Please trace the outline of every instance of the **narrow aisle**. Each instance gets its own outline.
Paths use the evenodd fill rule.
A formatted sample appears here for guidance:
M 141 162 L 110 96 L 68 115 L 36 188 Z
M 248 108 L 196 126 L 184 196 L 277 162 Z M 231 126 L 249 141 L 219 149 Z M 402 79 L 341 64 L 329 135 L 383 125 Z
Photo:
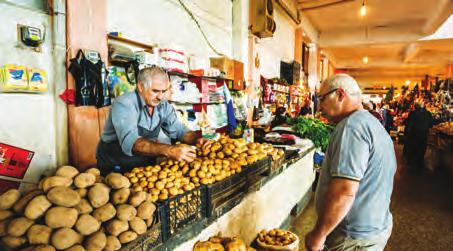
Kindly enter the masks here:
M 416 174 L 412 173 L 403 162 L 402 155 L 402 145 L 395 145 L 398 163 L 398 167 L 394 182 L 394 188 L 392 198 L 391 209 L 394 219 L 394 228 L 385 251 L 440 251 L 453 250 L 453 183 L 450 176 L 440 173 L 430 174 L 426 173 Z M 315 223 L 316 215 L 312 200 L 303 213 L 297 218 L 293 220 L 291 230 L 297 234 L 301 240 L 299 250 L 305 251 L 303 239 L 305 235 L 311 230 Z
M 453 250 L 453 186 L 449 176 L 441 173 L 430 174 L 426 173 L 416 174 L 412 173 L 402 161 L 402 145 L 395 145 L 398 161 L 398 168 L 395 179 L 391 208 L 394 219 L 394 228 L 386 249 L 390 251 L 409 250 L 437 251 L 440 250 Z

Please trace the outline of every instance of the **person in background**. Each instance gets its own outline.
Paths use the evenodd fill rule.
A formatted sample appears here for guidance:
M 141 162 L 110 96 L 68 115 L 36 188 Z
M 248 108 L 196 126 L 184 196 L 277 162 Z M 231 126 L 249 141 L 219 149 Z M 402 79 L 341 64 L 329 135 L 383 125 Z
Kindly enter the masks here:
M 371 102 L 367 103 L 364 103 L 364 108 L 369 112 L 382 124 L 383 124 L 384 120 L 380 113 L 376 111 L 373 107 L 373 103 Z
M 304 105 L 303 106 L 300 110 L 299 112 L 299 116 L 305 116 L 311 114 L 312 114 L 311 105 L 310 107 L 311 103 L 311 102 L 309 97 L 306 97 L 304 101 Z
M 326 80 L 322 83 L 318 98 L 320 110 L 336 126 L 331 136 L 322 166 L 320 177 L 316 190 L 315 203 L 318 217 L 314 228 L 305 238 L 305 247 L 310 251 L 328 250 L 333 251 L 347 250 L 378 251 L 383 250 L 392 231 L 392 215 L 389 208 L 391 195 L 393 188 L 393 180 L 396 169 L 396 159 L 392 140 L 383 127 L 370 113 L 363 109 L 361 102 L 361 91 L 356 81 L 347 74 L 336 74 Z
M 124 173 L 134 167 L 147 166 L 155 163 L 156 157 L 166 157 L 173 160 L 191 162 L 196 156 L 195 148 L 187 144 L 193 145 L 197 143 L 202 144 L 204 148 L 209 146 L 212 142 L 201 139 L 195 132 L 189 130 L 179 119 L 175 110 L 171 104 L 166 101 L 166 95 L 170 88 L 170 84 L 168 76 L 164 70 L 158 67 L 151 67 L 140 70 L 138 77 L 138 82 L 136 91 L 124 94 L 117 98 L 111 107 L 96 151 L 97 164 L 103 174 L 113 171 L 115 166 L 119 166 Z M 171 145 L 171 139 L 180 141 L 185 144 Z
M 390 133 L 390 131 L 393 126 L 393 115 L 388 104 L 385 104 L 382 110 L 384 123 L 384 126 L 387 132 Z
M 286 108 L 284 107 L 278 107 L 276 110 L 276 114 L 274 118 L 271 122 L 271 127 L 273 128 L 281 125 L 286 124 L 286 118 L 287 120 L 286 113 Z
M 433 118 L 430 112 L 426 110 L 422 102 L 417 102 L 415 105 L 415 109 L 410 113 L 406 121 L 405 130 L 406 135 L 407 139 L 407 144 L 405 141 L 406 154 L 409 165 L 416 171 L 421 171 L 424 167 L 424 156 L 426 151 L 428 135 L 430 129 L 433 125 Z

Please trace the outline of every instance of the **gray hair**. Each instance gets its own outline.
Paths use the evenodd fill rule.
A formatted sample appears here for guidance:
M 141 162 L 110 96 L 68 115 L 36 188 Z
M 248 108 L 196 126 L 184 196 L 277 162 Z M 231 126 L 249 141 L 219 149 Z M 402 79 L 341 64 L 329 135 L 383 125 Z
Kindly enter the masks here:
M 169 78 L 166 72 L 162 68 L 155 66 L 144 68 L 138 72 L 138 81 L 136 82 L 141 82 L 143 85 L 145 90 L 149 89 L 152 83 L 152 79 L 156 77 L 162 77 L 169 81 Z
M 361 99 L 361 90 L 358 84 L 355 79 L 350 76 L 346 74 L 335 74 L 324 81 L 324 84 L 327 85 L 328 89 L 331 90 L 338 88 L 342 88 L 348 95 L 349 96 L 356 99 Z

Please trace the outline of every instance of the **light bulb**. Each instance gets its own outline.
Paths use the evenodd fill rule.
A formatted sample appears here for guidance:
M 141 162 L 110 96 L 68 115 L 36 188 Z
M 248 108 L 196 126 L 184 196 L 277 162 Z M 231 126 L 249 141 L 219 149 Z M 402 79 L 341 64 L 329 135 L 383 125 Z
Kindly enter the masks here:
M 360 10 L 360 14 L 362 17 L 366 15 L 367 11 L 366 7 L 365 2 L 363 2 Z
M 410 80 L 406 80 L 405 83 L 407 85 L 408 85 L 412 82 Z
M 367 64 L 368 62 L 368 57 L 366 56 L 364 57 L 363 58 L 363 63 Z

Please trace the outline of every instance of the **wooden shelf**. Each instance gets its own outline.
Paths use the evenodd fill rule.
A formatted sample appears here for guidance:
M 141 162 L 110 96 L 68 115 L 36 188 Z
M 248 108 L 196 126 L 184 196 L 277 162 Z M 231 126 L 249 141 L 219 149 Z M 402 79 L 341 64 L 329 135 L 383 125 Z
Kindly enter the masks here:
M 271 91 L 281 93 L 289 95 L 289 92 L 286 92 L 277 90 L 273 90 Z
M 152 52 L 153 48 L 153 46 L 151 45 L 136 41 L 129 39 L 126 38 L 109 35 L 107 35 L 107 39 L 110 40 L 119 42 L 146 49 L 144 50 Z
M 231 79 L 217 77 L 199 76 L 186 73 L 170 71 L 167 73 L 170 75 L 183 77 L 188 78 L 190 77 L 197 78 L 197 77 L 208 80 L 220 80 L 231 81 L 235 81 Z

